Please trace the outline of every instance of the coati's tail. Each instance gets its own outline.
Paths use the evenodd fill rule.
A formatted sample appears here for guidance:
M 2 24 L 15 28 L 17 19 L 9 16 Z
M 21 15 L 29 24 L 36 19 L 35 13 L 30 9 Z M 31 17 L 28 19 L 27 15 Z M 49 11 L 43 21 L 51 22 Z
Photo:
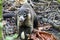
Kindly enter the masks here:
M 23 39 L 25 39 L 25 35 L 24 30 L 21 34 L 21 39 L 25 40 Z

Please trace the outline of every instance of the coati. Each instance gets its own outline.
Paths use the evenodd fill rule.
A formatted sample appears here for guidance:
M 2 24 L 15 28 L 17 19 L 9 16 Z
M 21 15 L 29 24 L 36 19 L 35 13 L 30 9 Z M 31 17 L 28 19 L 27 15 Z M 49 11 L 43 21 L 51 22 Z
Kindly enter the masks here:
M 27 34 L 31 34 L 35 25 L 36 28 L 37 20 L 36 13 L 34 11 L 30 5 L 31 4 L 26 3 L 22 5 L 17 15 L 17 25 L 19 28 L 19 35 L 21 40 L 27 40 L 28 36 L 27 38 Z

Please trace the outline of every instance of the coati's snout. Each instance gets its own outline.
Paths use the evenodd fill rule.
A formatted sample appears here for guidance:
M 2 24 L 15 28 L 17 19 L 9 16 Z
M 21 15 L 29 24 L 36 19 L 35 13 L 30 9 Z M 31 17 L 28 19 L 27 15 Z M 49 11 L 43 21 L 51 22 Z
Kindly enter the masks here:
M 20 17 L 19 15 L 19 20 L 20 22 L 24 22 L 25 19 L 23 15 L 21 15 Z

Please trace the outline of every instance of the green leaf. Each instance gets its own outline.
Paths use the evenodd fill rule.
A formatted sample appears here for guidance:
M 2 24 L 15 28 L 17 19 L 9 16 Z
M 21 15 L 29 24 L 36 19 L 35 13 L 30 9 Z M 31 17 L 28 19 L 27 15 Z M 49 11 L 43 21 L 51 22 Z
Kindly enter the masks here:
M 60 3 L 60 0 L 57 0 L 58 3 Z
M 18 34 L 14 34 L 13 38 L 17 38 Z

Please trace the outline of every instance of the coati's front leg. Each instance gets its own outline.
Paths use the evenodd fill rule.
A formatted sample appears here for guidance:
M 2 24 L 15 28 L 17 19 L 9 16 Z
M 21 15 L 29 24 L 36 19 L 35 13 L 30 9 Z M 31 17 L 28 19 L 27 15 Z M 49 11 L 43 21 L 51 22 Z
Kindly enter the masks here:
M 33 27 L 31 26 L 29 27 L 20 27 L 19 31 L 19 35 L 21 40 L 28 40 L 28 35 L 32 33 Z
M 33 29 L 33 25 L 31 25 L 30 28 L 30 33 L 32 33 Z

